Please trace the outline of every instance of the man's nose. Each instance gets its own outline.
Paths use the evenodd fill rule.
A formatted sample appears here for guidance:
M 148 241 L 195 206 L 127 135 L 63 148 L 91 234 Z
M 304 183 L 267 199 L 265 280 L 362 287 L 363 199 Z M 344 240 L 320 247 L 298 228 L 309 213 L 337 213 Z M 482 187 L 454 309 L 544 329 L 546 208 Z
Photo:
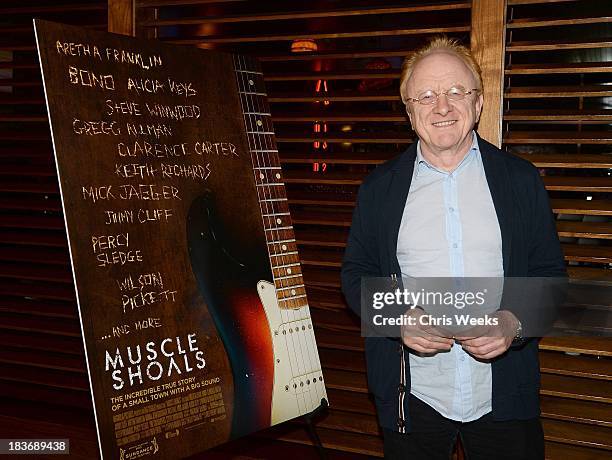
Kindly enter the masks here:
M 452 111 L 452 106 L 449 102 L 448 97 L 444 94 L 440 94 L 435 104 L 434 110 L 441 115 L 445 115 L 450 111 Z

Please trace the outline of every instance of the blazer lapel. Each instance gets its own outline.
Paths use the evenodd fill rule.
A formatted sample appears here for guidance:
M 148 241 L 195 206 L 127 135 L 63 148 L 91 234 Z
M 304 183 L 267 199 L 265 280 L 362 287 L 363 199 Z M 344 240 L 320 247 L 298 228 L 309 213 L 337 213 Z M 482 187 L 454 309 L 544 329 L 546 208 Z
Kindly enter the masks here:
M 399 269 L 397 259 L 397 244 L 401 222 L 413 174 L 416 157 L 416 142 L 414 142 L 400 157 L 392 169 L 392 174 L 383 206 L 382 214 L 383 218 L 381 223 L 383 231 L 387 241 L 387 247 L 389 266 L 389 271 L 392 273 Z
M 512 203 L 510 178 L 498 150 L 494 146 L 483 140 L 478 135 L 478 141 L 485 173 L 500 227 L 502 240 L 502 246 L 503 264 L 505 276 L 509 275 L 513 223 L 512 216 Z

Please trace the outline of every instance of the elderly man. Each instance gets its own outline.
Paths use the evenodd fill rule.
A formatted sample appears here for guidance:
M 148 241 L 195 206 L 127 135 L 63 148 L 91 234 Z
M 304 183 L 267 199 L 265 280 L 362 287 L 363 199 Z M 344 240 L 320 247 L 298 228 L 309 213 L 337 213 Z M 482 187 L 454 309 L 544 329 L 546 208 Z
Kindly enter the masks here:
M 360 314 L 361 279 L 365 277 L 537 277 L 565 276 L 564 262 L 547 195 L 536 168 L 528 162 L 500 150 L 479 137 L 474 130 L 484 104 L 481 72 L 468 49 L 447 38 L 436 38 L 405 61 L 399 90 L 418 140 L 401 155 L 379 167 L 367 177 L 360 189 L 342 269 L 343 292 L 351 309 Z M 369 387 L 374 396 L 383 433 L 385 458 L 428 459 L 448 459 L 459 435 L 469 460 L 514 459 L 544 459 L 544 442 L 539 416 L 538 340 L 522 338 L 519 318 L 501 305 L 498 328 L 465 337 L 448 337 L 433 327 L 415 332 L 406 325 L 402 338 L 367 337 L 365 342 Z

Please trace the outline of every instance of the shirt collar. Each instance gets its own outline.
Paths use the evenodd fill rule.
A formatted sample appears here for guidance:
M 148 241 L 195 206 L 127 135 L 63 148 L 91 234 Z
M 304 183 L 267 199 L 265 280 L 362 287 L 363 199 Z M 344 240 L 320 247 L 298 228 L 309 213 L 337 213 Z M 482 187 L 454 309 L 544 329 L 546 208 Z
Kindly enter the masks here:
M 447 172 L 439 169 L 429 163 L 424 157 L 421 150 L 421 141 L 419 140 L 416 147 L 417 153 L 415 162 L 414 175 L 415 179 L 419 174 L 429 169 L 445 174 L 451 174 Z M 464 167 L 469 161 L 473 157 L 480 152 L 476 133 L 472 130 L 472 144 L 468 152 L 453 172 L 454 173 Z

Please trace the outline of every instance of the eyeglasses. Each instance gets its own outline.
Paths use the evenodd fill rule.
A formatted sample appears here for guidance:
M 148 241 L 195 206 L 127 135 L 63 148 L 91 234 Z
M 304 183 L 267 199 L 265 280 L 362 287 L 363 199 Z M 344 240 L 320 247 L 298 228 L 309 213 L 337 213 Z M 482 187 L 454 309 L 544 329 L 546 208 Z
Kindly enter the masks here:
M 423 92 L 419 94 L 417 98 L 406 98 L 407 101 L 417 102 L 422 105 L 432 105 L 436 103 L 440 95 L 444 94 L 450 100 L 455 101 L 459 101 L 464 99 L 468 95 L 479 91 L 479 89 L 475 88 L 468 90 L 460 86 L 452 87 L 445 91 L 438 93 L 432 90 L 428 90 Z

